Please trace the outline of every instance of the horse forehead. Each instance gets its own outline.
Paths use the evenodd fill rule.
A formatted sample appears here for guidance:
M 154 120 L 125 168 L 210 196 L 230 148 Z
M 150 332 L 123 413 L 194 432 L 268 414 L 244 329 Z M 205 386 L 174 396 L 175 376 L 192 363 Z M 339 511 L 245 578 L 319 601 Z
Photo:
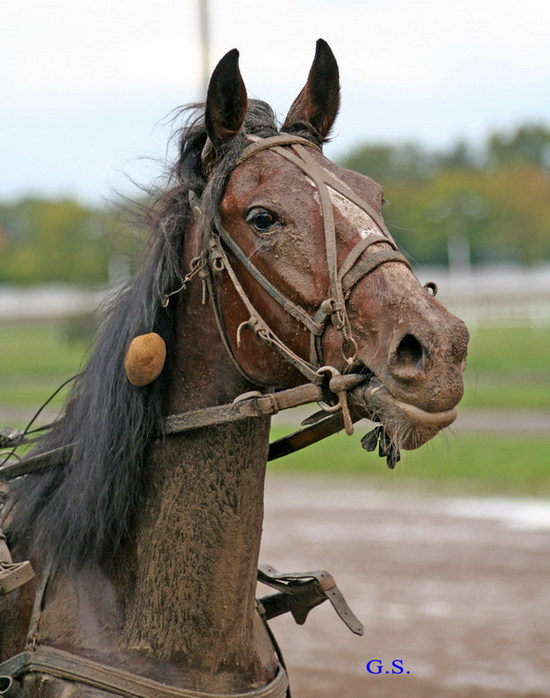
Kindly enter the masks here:
M 273 150 L 269 149 L 258 153 L 241 163 L 232 173 L 226 189 L 233 199 L 245 199 L 265 189 L 273 193 L 286 194 L 288 203 L 292 203 L 293 197 L 306 194 L 309 198 L 317 189 L 314 183 L 301 169 Z M 314 197 L 317 201 L 319 197 Z
M 335 178 L 340 180 L 356 193 L 360 195 L 371 204 L 381 205 L 383 197 L 383 188 L 373 179 L 365 175 L 343 167 L 325 158 L 325 167 Z
M 251 193 L 255 193 L 263 187 L 289 194 L 291 203 L 293 197 L 304 195 L 309 197 L 318 202 L 318 196 L 311 196 L 319 188 L 310 177 L 299 167 L 282 156 L 274 150 L 268 149 L 256 154 L 239 165 L 229 178 L 228 189 L 234 197 L 245 197 Z M 372 205 L 379 206 L 383 198 L 383 190 L 376 182 L 369 177 L 345 168 L 331 161 L 320 153 L 312 153 L 319 165 L 337 180 L 344 183 Z

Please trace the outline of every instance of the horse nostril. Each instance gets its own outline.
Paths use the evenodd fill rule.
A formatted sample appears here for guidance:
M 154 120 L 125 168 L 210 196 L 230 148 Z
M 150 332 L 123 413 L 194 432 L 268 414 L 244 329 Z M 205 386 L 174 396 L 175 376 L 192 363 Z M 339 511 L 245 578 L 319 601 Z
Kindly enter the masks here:
M 416 371 L 423 369 L 424 355 L 424 350 L 422 345 L 416 337 L 411 334 L 407 334 L 401 340 L 396 350 L 393 365 L 393 372 L 399 373 L 408 371 L 412 369 Z

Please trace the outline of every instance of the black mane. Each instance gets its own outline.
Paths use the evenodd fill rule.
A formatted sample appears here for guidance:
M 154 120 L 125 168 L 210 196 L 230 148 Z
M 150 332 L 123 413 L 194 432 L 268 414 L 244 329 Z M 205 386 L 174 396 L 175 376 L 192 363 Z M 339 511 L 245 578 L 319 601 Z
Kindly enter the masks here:
M 15 488 L 15 514 L 8 531 L 11 544 L 41 555 L 49 553 L 57 564 L 78 566 L 107 559 L 118 549 L 129 533 L 134 510 L 143 495 L 143 474 L 146 449 L 154 434 L 161 429 L 167 370 L 149 386 L 137 388 L 128 383 L 122 367 L 127 346 L 136 335 L 155 331 L 165 339 L 170 357 L 176 319 L 172 304 L 166 309 L 161 306 L 161 296 L 178 288 L 182 277 L 181 260 L 185 233 L 190 219 L 189 189 L 201 196 L 206 184 L 201 167 L 201 154 L 206 138 L 202 104 L 187 108 L 190 118 L 178 133 L 179 151 L 177 160 L 168 173 L 163 189 L 148 209 L 146 219 L 151 232 L 149 246 L 140 271 L 114 298 L 88 365 L 76 384 L 61 419 L 42 437 L 33 453 L 43 452 L 65 444 L 75 443 L 74 453 L 65 464 L 42 473 L 24 476 Z M 211 218 L 220 203 L 224 188 L 235 160 L 246 144 L 246 134 L 268 137 L 277 133 L 274 114 L 267 104 L 253 99 L 249 104 L 243 134 L 235 139 L 223 154 L 213 174 L 212 195 L 204 213 Z

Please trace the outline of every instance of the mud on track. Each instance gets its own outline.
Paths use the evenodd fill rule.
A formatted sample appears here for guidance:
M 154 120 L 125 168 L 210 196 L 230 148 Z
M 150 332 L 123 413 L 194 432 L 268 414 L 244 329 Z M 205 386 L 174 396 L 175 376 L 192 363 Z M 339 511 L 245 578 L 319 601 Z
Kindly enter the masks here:
M 332 572 L 352 609 L 365 625 L 365 637 L 353 636 L 327 603 L 313 610 L 305 626 L 298 627 L 288 614 L 270 622 L 284 653 L 295 698 L 489 698 L 550 697 L 550 501 L 424 498 L 380 493 L 370 480 L 303 478 L 277 474 L 269 477 L 266 489 L 266 513 L 261 559 L 282 571 L 301 571 L 325 568 Z M 390 671 L 392 659 L 401 659 L 409 675 L 370 675 L 364 670 L 368 659 L 381 659 Z M 269 593 L 267 587 L 259 587 L 259 594 Z

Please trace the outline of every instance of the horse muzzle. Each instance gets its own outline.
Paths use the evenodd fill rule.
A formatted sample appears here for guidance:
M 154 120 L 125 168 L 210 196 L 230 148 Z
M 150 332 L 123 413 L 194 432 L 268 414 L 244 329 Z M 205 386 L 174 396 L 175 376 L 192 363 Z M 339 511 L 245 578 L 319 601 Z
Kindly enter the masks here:
M 438 432 L 452 424 L 458 415 L 455 408 L 434 412 L 430 412 L 414 405 L 395 398 L 385 385 L 374 376 L 366 383 L 353 390 L 351 394 L 351 400 L 353 407 L 363 412 L 365 417 L 382 425 L 393 443 L 399 448 L 408 449 L 416 449 L 434 437 Z

